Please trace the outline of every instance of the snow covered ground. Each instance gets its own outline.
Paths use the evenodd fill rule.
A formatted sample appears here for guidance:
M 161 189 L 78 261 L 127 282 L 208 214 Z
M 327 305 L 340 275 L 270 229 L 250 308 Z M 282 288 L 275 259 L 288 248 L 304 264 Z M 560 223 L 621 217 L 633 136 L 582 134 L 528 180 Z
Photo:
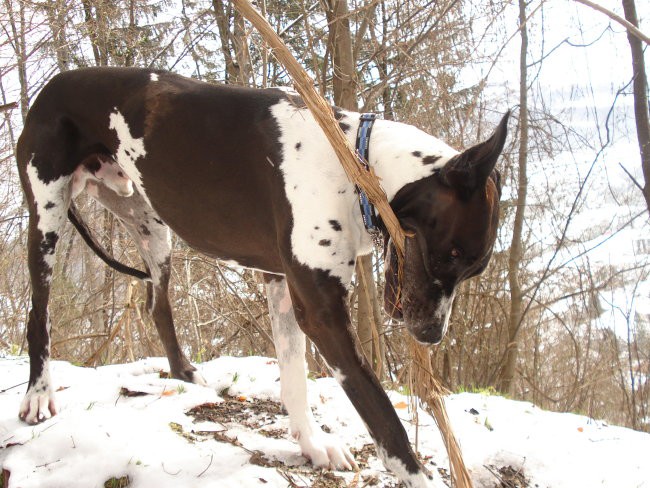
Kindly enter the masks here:
M 322 472 L 310 467 L 286 432 L 289 420 L 279 407 L 279 372 L 276 360 L 259 357 L 235 358 L 225 357 L 198 365 L 210 388 L 162 378 L 159 371 L 167 369 L 166 359 L 154 358 L 130 364 L 101 367 L 96 369 L 77 367 L 65 362 L 53 362 L 52 367 L 60 414 L 38 426 L 29 426 L 19 421 L 16 414 L 26 386 L 4 390 L 28 379 L 28 360 L 23 357 L 0 358 L 0 453 L 0 466 L 10 473 L 8 486 L 12 488 L 171 487 L 330 487 L 397 486 L 396 479 L 386 472 L 368 445 L 371 441 L 359 417 L 332 377 L 310 381 L 310 401 L 319 422 L 360 452 L 355 455 L 362 468 L 360 473 Z M 525 477 L 529 483 L 507 486 L 650 488 L 650 436 L 577 415 L 546 412 L 529 403 L 512 401 L 498 396 L 464 393 L 447 397 L 449 414 L 477 488 L 499 486 L 498 470 Z M 438 468 L 447 468 L 447 456 L 432 419 L 422 412 L 419 416 L 419 449 L 428 466 L 438 475 Z M 407 407 L 408 399 L 393 391 L 389 394 L 413 441 L 416 430 Z

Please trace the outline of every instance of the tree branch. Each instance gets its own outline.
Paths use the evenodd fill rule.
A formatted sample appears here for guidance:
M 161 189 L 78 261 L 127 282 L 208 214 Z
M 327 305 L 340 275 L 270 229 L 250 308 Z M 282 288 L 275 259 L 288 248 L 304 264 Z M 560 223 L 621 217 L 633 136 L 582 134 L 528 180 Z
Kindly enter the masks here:
M 650 45 L 650 38 L 628 21 L 609 10 L 589 0 L 574 0 L 577 2 L 590 7 L 604 14 L 627 29 L 630 33 L 642 41 L 649 45 Z

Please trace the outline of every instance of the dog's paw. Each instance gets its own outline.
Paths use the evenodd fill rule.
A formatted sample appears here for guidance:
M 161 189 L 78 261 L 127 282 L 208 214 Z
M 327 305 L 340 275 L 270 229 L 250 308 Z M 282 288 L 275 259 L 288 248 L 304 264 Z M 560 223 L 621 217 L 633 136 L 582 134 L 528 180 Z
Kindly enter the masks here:
M 53 392 L 48 388 L 38 388 L 30 387 L 27 392 L 21 404 L 19 412 L 19 418 L 24 421 L 33 425 L 44 421 L 50 418 L 57 413 L 54 396 Z
M 171 376 L 174 378 L 182 380 L 191 383 L 197 384 L 203 386 L 207 386 L 207 382 L 199 372 L 192 366 L 185 369 L 178 371 L 172 371 Z
M 358 470 L 358 466 L 348 448 L 341 443 L 335 436 L 323 432 L 316 426 L 317 430 L 313 431 L 308 435 L 303 435 L 299 432 L 294 435 L 300 446 L 304 457 L 311 461 L 314 466 L 322 468 L 338 470 Z
M 208 384 L 204 377 L 197 371 L 193 371 L 191 375 L 191 382 L 198 385 L 204 386 L 208 386 Z

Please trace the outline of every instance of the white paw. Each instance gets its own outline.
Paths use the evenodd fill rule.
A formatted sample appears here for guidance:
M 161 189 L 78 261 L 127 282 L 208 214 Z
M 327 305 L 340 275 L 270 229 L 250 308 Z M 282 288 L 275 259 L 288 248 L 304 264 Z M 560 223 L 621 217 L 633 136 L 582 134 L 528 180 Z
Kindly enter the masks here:
M 300 431 L 292 435 L 299 443 L 304 457 L 311 461 L 314 466 L 322 468 L 338 470 L 358 470 L 358 466 L 348 448 L 341 443 L 335 436 L 323 432 L 315 425 L 315 429 L 307 435 L 302 435 Z
M 193 371 L 192 374 L 191 382 L 198 385 L 204 386 L 208 386 L 207 382 L 203 376 L 197 371 Z
M 37 424 L 50 418 L 57 413 L 54 396 L 53 392 L 48 388 L 40 388 L 30 387 L 27 392 L 21 404 L 19 412 L 19 418 L 30 424 Z

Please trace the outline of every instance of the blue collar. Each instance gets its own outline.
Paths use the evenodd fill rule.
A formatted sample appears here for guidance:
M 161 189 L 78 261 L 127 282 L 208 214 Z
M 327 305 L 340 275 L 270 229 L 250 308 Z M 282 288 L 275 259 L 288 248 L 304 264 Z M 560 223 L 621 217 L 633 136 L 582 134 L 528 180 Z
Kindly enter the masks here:
M 356 154 L 361 164 L 369 171 L 369 144 L 370 136 L 374 122 L 378 114 L 369 113 L 365 113 L 360 115 L 360 122 L 357 134 L 356 143 Z M 377 234 L 379 231 L 379 220 L 376 214 L 375 208 L 369 201 L 366 194 L 359 186 L 355 185 L 359 196 L 359 201 L 361 213 L 366 230 L 371 234 Z

